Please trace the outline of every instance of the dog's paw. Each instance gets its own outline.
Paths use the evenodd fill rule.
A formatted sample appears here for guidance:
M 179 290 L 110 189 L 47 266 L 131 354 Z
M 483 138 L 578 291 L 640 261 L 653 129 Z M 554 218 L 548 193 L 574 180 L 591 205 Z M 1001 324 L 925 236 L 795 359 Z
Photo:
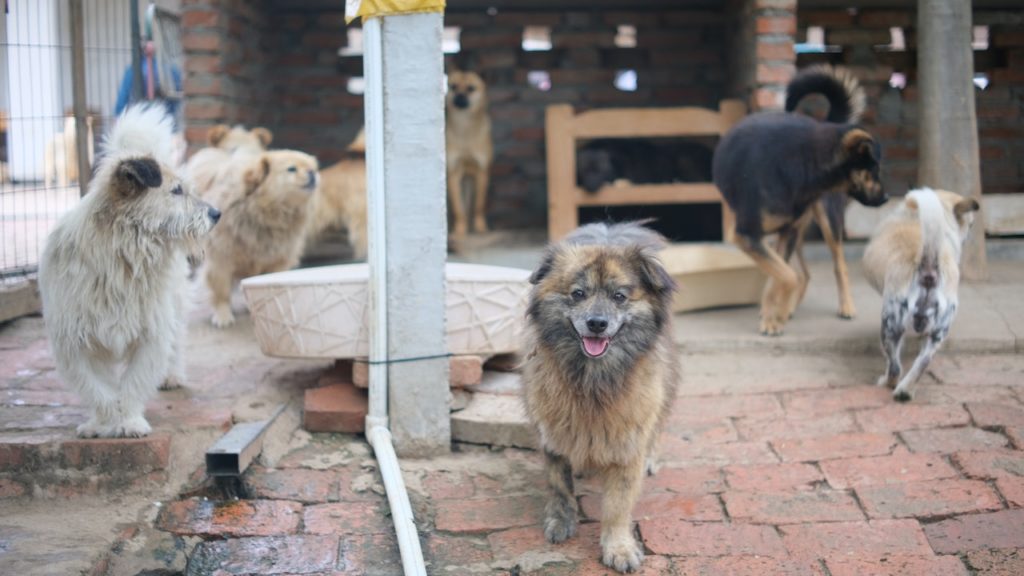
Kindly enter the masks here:
M 621 540 L 610 542 L 602 546 L 602 560 L 603 564 L 620 572 L 632 572 L 638 569 L 642 562 L 644 555 L 641 549 L 635 540 L 630 535 Z
M 652 457 L 648 457 L 645 462 L 645 472 L 647 476 L 654 476 L 658 472 L 660 468 L 660 464 L 657 459 Z
M 143 437 L 149 435 L 152 430 L 145 418 L 141 417 L 131 418 L 123 422 L 117 424 L 112 427 L 108 436 L 113 437 L 136 438 Z
M 457 240 L 463 240 L 466 236 L 468 232 L 468 224 L 464 221 L 457 221 L 453 226 L 451 233 L 451 237 Z
M 475 232 L 479 233 L 483 233 L 488 232 L 489 229 L 485 218 L 479 217 L 474 219 L 474 226 Z
M 211 318 L 211 323 L 214 327 L 221 328 L 225 328 L 233 325 L 235 321 L 235 317 L 229 308 L 218 308 Z
M 76 430 L 77 435 L 82 438 L 95 438 L 102 437 L 106 427 L 101 426 L 95 419 L 89 419 L 88 421 L 78 426 Z
M 159 390 L 166 391 L 178 389 L 184 387 L 184 378 L 180 376 L 174 375 L 169 375 L 159 386 Z
M 899 402 L 907 402 L 913 399 L 913 395 L 910 390 L 897 388 L 893 392 L 893 399 Z
M 876 386 L 880 387 L 884 387 L 891 388 L 896 384 L 895 379 L 890 378 L 887 374 L 883 374 L 878 378 L 876 382 Z
M 574 514 L 570 516 L 560 514 L 547 517 L 544 522 L 544 534 L 547 541 L 555 544 L 563 542 L 575 535 L 577 528 L 577 522 Z
M 775 337 L 776 336 L 781 336 L 783 333 L 784 324 L 776 319 L 762 319 L 760 329 L 762 335 Z
M 849 307 L 845 306 L 840 308 L 838 312 L 838 317 L 845 320 L 849 320 L 856 317 L 856 310 L 851 304 Z

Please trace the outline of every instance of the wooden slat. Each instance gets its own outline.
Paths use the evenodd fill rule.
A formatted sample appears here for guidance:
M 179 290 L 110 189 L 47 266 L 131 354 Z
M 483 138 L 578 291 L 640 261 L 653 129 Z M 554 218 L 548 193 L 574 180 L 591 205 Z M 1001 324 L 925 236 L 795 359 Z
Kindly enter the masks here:
M 578 208 L 585 206 L 715 203 L 721 203 L 723 236 L 726 241 L 732 240 L 735 218 L 712 183 L 664 184 L 606 186 L 591 196 L 576 186 L 575 152 L 579 139 L 598 138 L 636 138 L 723 135 L 746 114 L 746 106 L 741 100 L 722 100 L 717 111 L 700 108 L 637 108 L 592 110 L 575 115 L 572 106 L 563 104 L 548 106 L 546 113 L 546 138 L 548 181 L 548 220 L 549 238 L 554 242 L 578 226 Z
M 673 183 L 671 184 L 655 184 L 612 186 L 606 186 L 594 194 L 589 194 L 579 188 L 574 188 L 576 197 L 576 205 L 581 206 L 629 205 L 660 204 L 710 203 L 718 203 L 723 200 L 715 185 L 703 183 L 689 184 Z
M 702 108 L 629 108 L 625 109 L 605 109 L 583 112 L 575 117 L 571 125 L 572 135 L 579 138 L 703 136 L 722 134 L 729 129 L 718 112 Z
M 570 192 L 576 185 L 575 163 L 576 159 L 574 140 L 570 130 L 573 120 L 573 108 L 569 105 L 555 105 L 547 107 L 545 129 L 548 183 L 548 217 L 549 239 L 556 240 L 578 227 L 578 211 Z

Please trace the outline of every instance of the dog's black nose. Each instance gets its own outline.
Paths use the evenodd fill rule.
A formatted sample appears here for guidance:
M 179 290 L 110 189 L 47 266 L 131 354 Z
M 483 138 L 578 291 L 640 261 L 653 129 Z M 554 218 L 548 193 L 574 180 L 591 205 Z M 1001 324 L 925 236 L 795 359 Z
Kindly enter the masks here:
M 468 97 L 462 93 L 457 93 L 453 98 L 453 104 L 458 108 L 463 109 L 469 106 L 469 102 Z
M 595 316 L 588 319 L 586 323 L 589 330 L 596 334 L 602 333 L 607 329 L 608 323 L 607 317 Z
M 208 214 L 210 218 L 214 223 L 218 222 L 221 216 L 221 212 L 213 207 L 208 208 Z

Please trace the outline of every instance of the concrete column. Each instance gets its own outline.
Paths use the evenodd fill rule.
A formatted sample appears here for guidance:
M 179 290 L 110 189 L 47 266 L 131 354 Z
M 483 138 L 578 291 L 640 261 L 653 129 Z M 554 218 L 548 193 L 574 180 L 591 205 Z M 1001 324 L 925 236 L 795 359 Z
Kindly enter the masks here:
M 387 346 L 388 414 L 396 451 L 401 456 L 424 457 L 450 451 L 449 385 L 445 322 L 445 276 L 447 224 L 445 196 L 444 84 L 441 42 L 443 16 L 440 12 L 386 17 L 381 19 L 381 73 L 367 68 L 367 146 L 374 147 L 375 116 L 381 115 L 383 136 L 381 155 L 368 148 L 370 208 L 369 238 L 381 240 L 380 227 L 385 231 L 383 246 L 371 244 L 370 265 L 385 265 Z
M 918 184 L 945 189 L 981 200 L 981 180 L 975 97 L 973 81 L 973 54 L 971 45 L 972 13 L 970 0 L 918 0 L 918 81 L 920 108 Z M 983 218 L 980 214 L 964 248 L 962 266 L 965 278 L 982 279 L 988 277 Z

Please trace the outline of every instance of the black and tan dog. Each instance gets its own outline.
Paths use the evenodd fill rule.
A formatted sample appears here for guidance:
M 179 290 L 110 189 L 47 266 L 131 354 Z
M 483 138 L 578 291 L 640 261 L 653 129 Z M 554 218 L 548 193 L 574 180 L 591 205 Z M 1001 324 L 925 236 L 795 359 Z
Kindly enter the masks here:
M 820 66 L 804 70 L 787 86 L 787 99 L 798 103 L 809 94 L 820 94 L 827 99 L 830 112 L 824 123 L 804 114 L 769 112 L 752 115 L 739 122 L 719 143 L 713 163 L 713 180 L 736 215 L 736 242 L 770 278 L 761 300 L 761 333 L 768 335 L 779 335 L 806 291 L 809 277 L 802 253 L 803 234 L 809 221 L 822 207 L 820 200 L 827 193 L 843 193 L 868 206 L 877 206 L 887 201 L 879 179 L 880 145 L 868 132 L 852 123 L 863 108 L 863 93 L 854 77 L 845 69 Z M 777 232 L 779 236 L 774 250 L 765 243 L 764 236 Z M 787 262 L 796 251 L 801 269 L 794 268 Z
M 545 510 L 544 532 L 548 542 L 562 542 L 576 533 L 578 510 L 573 484 L 573 472 L 588 472 L 600 476 L 604 483 L 601 541 L 603 563 L 621 572 L 638 569 L 644 555 L 631 530 L 631 510 L 640 492 L 645 469 L 653 473 L 656 443 L 661 425 L 672 404 L 678 381 L 678 359 L 670 325 L 674 282 L 654 256 L 665 240 L 652 230 L 632 224 L 591 224 L 580 228 L 559 243 L 552 245 L 530 280 L 533 285 L 528 308 L 530 341 L 523 372 L 525 407 L 531 422 L 538 427 L 552 494 Z

